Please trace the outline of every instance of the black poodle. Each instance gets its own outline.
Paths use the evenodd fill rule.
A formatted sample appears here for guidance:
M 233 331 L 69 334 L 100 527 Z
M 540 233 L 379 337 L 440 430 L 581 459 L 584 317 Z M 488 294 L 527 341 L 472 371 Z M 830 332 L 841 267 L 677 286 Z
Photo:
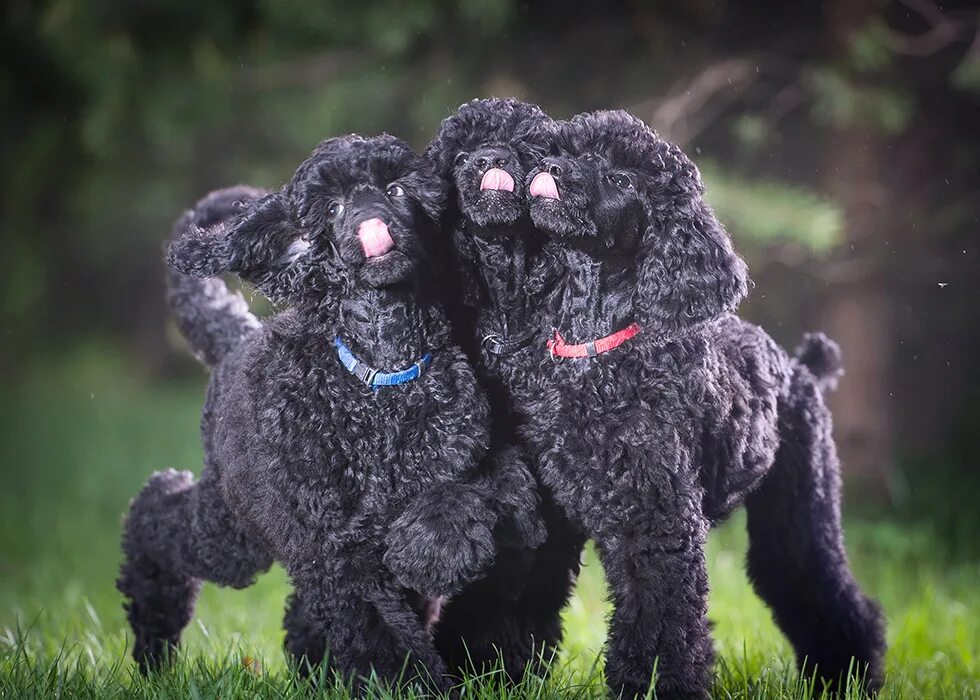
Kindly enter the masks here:
M 532 267 L 543 237 L 534 237 L 524 182 L 526 174 L 546 154 L 553 139 L 554 122 L 536 106 L 509 99 L 481 99 L 467 103 L 445 120 L 425 153 L 448 183 L 452 191 L 443 222 L 443 235 L 452 239 L 448 296 L 455 327 L 468 350 L 489 393 L 496 441 L 512 441 L 533 402 L 523 404 L 512 391 L 527 371 L 536 369 L 542 356 L 540 341 L 546 330 L 534 304 L 535 289 L 541 286 Z M 443 612 L 436 638 L 440 651 L 456 671 L 472 662 L 479 669 L 501 658 L 507 674 L 516 680 L 539 659 L 549 660 L 561 635 L 560 613 L 567 600 L 577 572 L 584 537 L 580 530 L 571 528 L 546 491 L 540 494 L 548 535 L 546 542 L 535 551 L 514 551 L 498 557 L 489 576 L 468 586 Z
M 870 690 L 879 687 L 883 669 L 883 622 L 878 607 L 861 593 L 851 573 L 844 548 L 839 509 L 839 469 L 821 385 L 832 380 L 837 348 L 820 336 L 810 336 L 797 358 L 792 358 L 760 329 L 730 314 L 747 292 L 747 269 L 705 201 L 698 171 L 683 153 L 624 111 L 583 114 L 560 126 L 557 152 L 528 175 L 531 219 L 550 239 L 540 258 L 557 279 L 540 302 L 556 325 L 538 372 L 525 374 L 524 401 L 532 401 L 525 436 L 533 448 L 532 466 L 570 519 L 596 541 L 608 580 L 614 610 L 607 647 L 606 678 L 614 694 L 645 694 L 656 662 L 658 698 L 703 697 L 709 688 L 713 652 L 706 615 L 708 587 L 703 548 L 709 526 L 747 499 L 751 542 L 748 565 L 751 578 L 795 648 L 801 662 L 835 684 L 846 676 L 852 657 Z
M 135 656 L 145 671 L 175 649 L 202 580 L 242 588 L 275 560 L 283 564 L 297 590 L 287 619 L 290 650 L 315 662 L 328 650 L 330 665 L 346 677 L 376 672 L 384 682 L 398 679 L 408 659 L 446 688 L 445 667 L 429 634 L 438 600 L 473 580 L 494 558 L 498 531 L 528 548 L 543 538 L 533 481 L 514 449 L 489 455 L 488 405 L 462 352 L 450 342 L 448 325 L 423 273 L 429 231 L 443 204 L 444 188 L 406 144 L 388 135 L 369 139 L 353 136 L 324 141 L 279 193 L 233 190 L 211 196 L 178 223 L 168 257 L 173 268 L 170 299 L 187 338 L 213 368 L 202 420 L 206 462 L 200 479 L 173 470 L 155 474 L 132 504 L 125 523 L 123 568 L 119 581 L 135 636 Z M 218 279 L 197 280 L 233 271 L 290 308 L 260 324 Z

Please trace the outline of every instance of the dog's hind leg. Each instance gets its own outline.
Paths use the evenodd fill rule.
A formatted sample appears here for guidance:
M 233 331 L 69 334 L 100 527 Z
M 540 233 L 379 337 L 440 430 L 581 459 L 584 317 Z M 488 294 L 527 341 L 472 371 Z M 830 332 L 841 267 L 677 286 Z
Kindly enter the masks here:
M 316 679 L 325 674 L 337 669 L 337 665 L 330 663 L 327 652 L 328 639 L 323 630 L 312 621 L 298 591 L 294 591 L 287 599 L 283 626 L 285 631 L 284 647 L 288 657 L 300 675 Z M 442 600 L 436 601 L 419 596 L 413 592 L 407 591 L 407 596 L 418 616 L 419 624 L 428 629 L 437 619 Z M 320 668 L 326 660 L 327 668 Z
M 311 622 L 298 595 L 295 591 L 287 598 L 286 609 L 283 625 L 285 630 L 284 647 L 289 657 L 296 663 L 298 672 L 304 676 L 317 673 L 315 669 L 324 661 L 326 649 L 326 639 L 321 629 Z
M 324 658 L 329 657 L 328 671 L 335 672 L 354 685 L 356 695 L 364 692 L 366 679 L 373 673 L 382 684 L 421 681 L 441 691 L 448 691 L 449 685 L 444 663 L 434 647 L 416 603 L 418 598 L 408 592 L 380 567 L 371 554 L 364 558 L 350 552 L 352 556 L 343 560 L 317 559 L 285 564 L 296 589 L 288 604 L 285 623 L 287 628 L 286 644 L 288 652 L 300 663 L 299 673 L 318 675 Z
M 135 636 L 134 657 L 144 673 L 155 667 L 176 650 L 181 632 L 190 619 L 202 579 L 242 588 L 251 583 L 256 574 L 271 566 L 271 559 L 262 547 L 240 532 L 222 496 L 216 479 L 206 477 L 195 483 L 190 472 L 169 471 L 155 473 L 132 503 L 124 524 L 123 547 L 124 558 L 117 587 L 126 599 L 125 608 Z
M 533 673 L 545 671 L 561 638 L 561 612 L 567 602 L 579 569 L 584 535 L 572 528 L 550 501 L 541 504 L 548 535 L 546 541 L 534 550 L 526 548 L 506 548 L 501 550 L 494 565 L 485 578 L 471 584 L 447 604 L 436 627 L 435 642 L 454 675 L 461 675 L 468 670 L 485 671 L 502 661 L 504 671 L 512 682 L 520 682 L 527 670 Z
M 885 645 L 883 619 L 878 606 L 861 592 L 850 569 L 844 546 L 840 509 L 840 476 L 829 411 L 825 406 L 815 377 L 804 367 L 796 365 L 788 398 L 780 406 L 781 444 L 772 469 L 758 489 L 747 498 L 749 545 L 748 573 L 758 593 L 772 609 L 776 621 L 794 647 L 799 662 L 809 674 L 815 668 L 821 677 L 842 688 L 853 660 L 855 672 L 863 674 L 869 691 L 881 686 Z

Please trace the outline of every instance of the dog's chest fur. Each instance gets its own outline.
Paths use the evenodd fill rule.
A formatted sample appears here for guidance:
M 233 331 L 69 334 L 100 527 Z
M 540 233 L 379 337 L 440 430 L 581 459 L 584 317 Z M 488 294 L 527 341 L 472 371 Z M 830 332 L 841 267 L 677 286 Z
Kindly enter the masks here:
M 602 528 L 609 514 L 656 499 L 658 492 L 669 491 L 668 483 L 679 480 L 699 482 L 706 514 L 714 520 L 730 512 L 760 481 L 771 466 L 776 444 L 776 404 L 786 385 L 785 355 L 758 329 L 730 315 L 696 333 L 659 345 L 643 335 L 597 358 L 541 362 L 538 372 L 528 372 L 529 381 L 519 389 L 531 411 L 524 416 L 528 442 L 533 445 L 541 478 L 569 514 L 592 527 Z
M 528 411 L 524 417 L 527 442 L 533 446 L 540 477 L 569 515 L 591 527 L 600 527 L 610 513 L 622 512 L 622 506 L 641 503 L 660 480 L 692 470 L 697 456 L 684 446 L 695 445 L 695 430 L 702 418 L 699 401 L 692 395 L 698 384 L 689 380 L 700 369 L 688 362 L 684 349 L 654 349 L 625 345 L 595 359 L 566 360 L 556 364 L 547 358 L 541 361 L 537 372 L 527 374 L 529 381 L 517 390 L 528 398 L 521 403 Z M 693 401 L 680 400 L 688 395 Z
M 375 498 L 385 501 L 409 498 L 426 485 L 455 477 L 453 468 L 465 454 L 458 454 L 463 436 L 479 433 L 479 428 L 471 419 L 436 399 L 453 379 L 446 362 L 436 358 L 428 371 L 416 380 L 399 386 L 368 388 L 337 361 L 310 368 L 302 385 L 296 386 L 284 380 L 289 397 L 286 413 L 306 413 L 309 421 L 293 421 L 297 440 L 309 446 L 309 465 L 317 474 L 329 474 L 345 497 L 360 501 Z M 318 400 L 330 396 L 329 402 Z M 303 397 L 304 387 L 310 392 Z
M 341 364 L 329 334 L 291 333 L 277 338 L 273 348 L 254 364 L 252 398 L 261 439 L 277 457 L 271 468 L 281 471 L 284 481 L 303 485 L 307 509 L 341 539 L 346 531 L 351 538 L 376 537 L 411 499 L 434 484 L 462 478 L 487 449 L 486 405 L 467 366 L 449 348 L 433 348 L 433 362 L 419 378 L 404 384 L 374 389 L 364 384 Z
M 526 237 L 529 233 L 518 225 L 510 235 L 482 236 L 480 228 L 471 222 L 464 222 L 456 233 L 457 238 L 464 239 L 469 258 L 459 260 L 462 282 L 473 286 L 470 302 L 461 321 L 470 333 L 469 341 L 481 379 L 492 401 L 496 420 L 512 429 L 515 405 L 518 398 L 513 389 L 523 384 L 529 371 L 535 371 L 537 362 L 545 353 L 546 330 L 529 288 L 535 284 L 529 280 L 534 276 Z M 506 343 L 526 334 L 531 334 L 526 346 L 501 354 L 490 353 L 485 341 L 490 336 Z
M 661 345 L 642 333 L 596 358 L 553 358 L 543 353 L 532 370 L 513 377 L 528 441 L 533 446 L 540 477 L 569 515 L 593 531 L 615 524 L 606 520 L 625 508 L 640 507 L 661 484 L 680 476 L 688 480 L 697 467 L 698 427 L 704 422 L 703 397 L 710 355 L 703 337 L 693 337 Z M 552 253 L 565 272 L 541 305 L 568 344 L 586 343 L 611 334 L 633 323 L 632 293 L 633 285 L 627 265 L 604 264 L 577 250 L 560 248 Z

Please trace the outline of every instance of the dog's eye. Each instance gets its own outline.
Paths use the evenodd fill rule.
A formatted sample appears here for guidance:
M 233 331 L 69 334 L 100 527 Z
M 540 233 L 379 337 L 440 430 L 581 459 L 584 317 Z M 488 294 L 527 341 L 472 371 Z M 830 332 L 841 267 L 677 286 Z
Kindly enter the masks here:
M 623 173 L 617 173 L 610 176 L 610 180 L 618 187 L 625 189 L 630 189 L 633 185 L 631 178 L 627 175 Z
M 387 187 L 386 194 L 389 197 L 400 197 L 405 195 L 405 189 L 400 185 L 396 184 L 392 184 Z
M 463 164 L 468 160 L 469 154 L 465 152 L 461 152 L 455 157 L 454 164 L 457 167 Z
M 332 202 L 328 209 L 328 215 L 333 219 L 339 217 L 344 210 L 344 205 L 339 202 Z

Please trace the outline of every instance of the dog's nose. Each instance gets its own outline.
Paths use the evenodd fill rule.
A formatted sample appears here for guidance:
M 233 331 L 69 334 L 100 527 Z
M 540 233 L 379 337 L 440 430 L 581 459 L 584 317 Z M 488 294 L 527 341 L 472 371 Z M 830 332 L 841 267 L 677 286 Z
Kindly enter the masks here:
M 554 177 L 558 177 L 567 171 L 567 167 L 566 163 L 556 158 L 545 158 L 542 164 L 542 170 L 550 174 Z
M 510 155 L 505 149 L 497 148 L 484 148 L 474 154 L 474 162 L 479 169 L 484 170 L 493 167 L 501 168 L 507 165 L 512 161 Z

